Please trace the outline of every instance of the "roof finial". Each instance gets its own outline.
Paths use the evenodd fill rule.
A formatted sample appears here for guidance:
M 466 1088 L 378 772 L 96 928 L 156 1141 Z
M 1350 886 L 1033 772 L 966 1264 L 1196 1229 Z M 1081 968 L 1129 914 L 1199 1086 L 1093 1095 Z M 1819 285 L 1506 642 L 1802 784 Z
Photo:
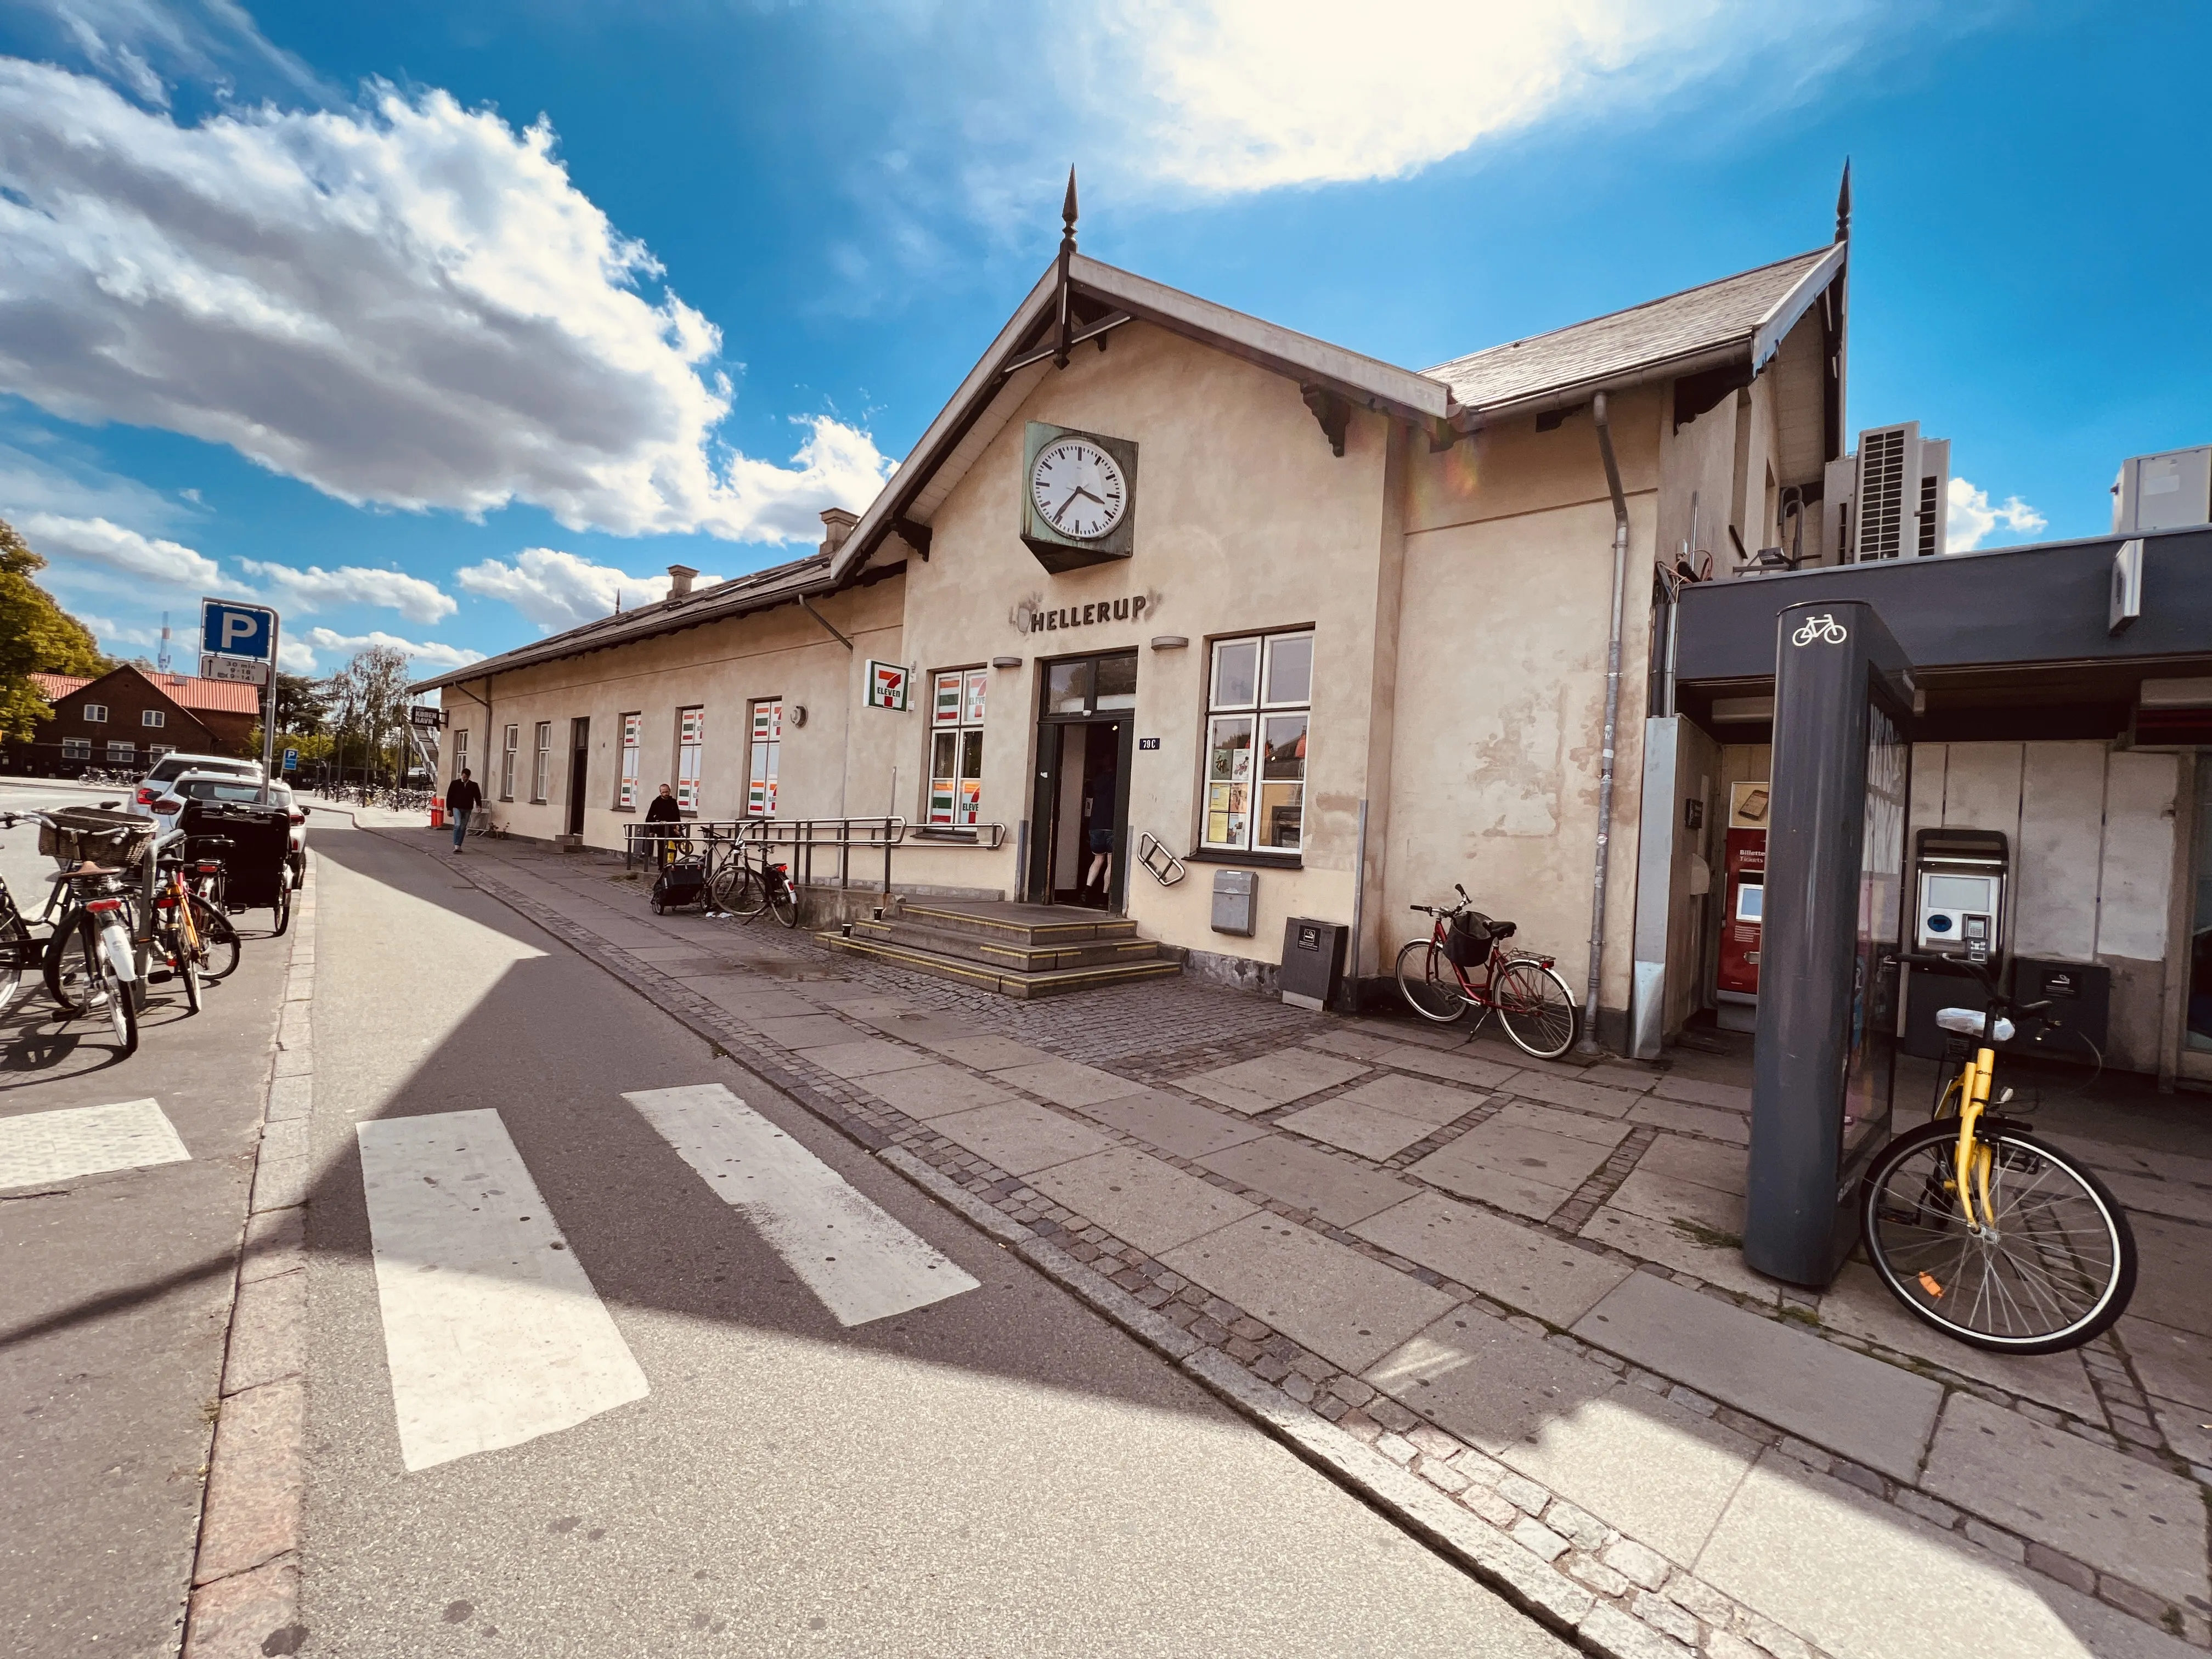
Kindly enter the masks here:
M 1069 252 L 1074 251 L 1076 244 L 1075 227 L 1078 217 L 1078 196 L 1075 168 L 1072 164 L 1062 209 L 1063 228 L 1063 247 Z
M 1835 240 L 1838 243 L 1849 240 L 1851 209 L 1850 164 L 1848 156 L 1844 162 L 1837 204 L 1837 219 Z
M 1075 169 L 1072 165 L 1062 210 L 1064 228 L 1057 259 L 1056 343 L 1053 360 L 1057 369 L 1066 368 L 1073 325 L 1069 292 L 1071 261 L 1076 252 L 1075 226 L 1078 210 Z

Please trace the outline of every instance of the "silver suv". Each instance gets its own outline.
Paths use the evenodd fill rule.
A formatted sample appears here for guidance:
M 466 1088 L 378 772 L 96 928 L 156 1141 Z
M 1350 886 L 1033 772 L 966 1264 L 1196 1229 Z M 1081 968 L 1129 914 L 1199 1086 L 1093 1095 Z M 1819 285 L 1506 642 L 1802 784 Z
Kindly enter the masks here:
M 186 772 L 218 774 L 246 778 L 258 786 L 263 780 L 262 764 L 258 761 L 173 751 L 161 757 L 138 782 L 125 809 L 140 816 L 158 817 L 154 804 L 171 793 L 169 786 Z

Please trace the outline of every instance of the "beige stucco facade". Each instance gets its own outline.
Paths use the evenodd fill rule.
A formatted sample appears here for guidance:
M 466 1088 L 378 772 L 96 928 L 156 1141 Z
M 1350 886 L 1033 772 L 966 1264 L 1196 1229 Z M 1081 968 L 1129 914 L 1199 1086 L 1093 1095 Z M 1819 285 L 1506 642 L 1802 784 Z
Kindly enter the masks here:
M 1065 368 L 1009 377 L 988 438 L 970 438 L 930 493 L 927 535 L 873 556 L 860 584 L 769 608 L 445 686 L 451 725 L 501 821 L 517 833 L 549 838 L 568 829 L 570 721 L 590 721 L 580 833 L 588 845 L 616 848 L 657 784 L 672 779 L 680 710 L 704 709 L 702 817 L 743 815 L 748 705 L 774 696 L 786 704 L 777 816 L 793 820 L 890 815 L 925 823 L 932 672 L 988 670 L 981 819 L 1006 827 L 997 846 L 908 840 L 895 856 L 894 884 L 925 891 L 1030 896 L 1024 853 L 1036 830 L 1042 688 L 1053 659 L 1112 650 L 1138 653 L 1123 858 L 1148 834 L 1188 865 L 1176 885 L 1129 870 L 1125 907 L 1146 934 L 1191 951 L 1198 970 L 1264 984 L 1293 915 L 1348 923 L 1362 905 L 1359 971 L 1388 975 L 1398 945 L 1426 929 L 1407 906 L 1447 900 L 1461 882 L 1483 910 L 1520 924 L 1519 945 L 1554 955 L 1580 1000 L 1587 966 L 1604 728 L 1615 512 L 1588 401 L 1446 434 L 1373 407 L 1350 410 L 1338 456 L 1292 374 L 1140 319 L 1073 351 Z M 1629 524 L 1602 1007 L 1617 1014 L 1629 1001 L 1641 730 L 1651 638 L 1651 560 L 1686 536 L 1696 490 L 1703 540 L 1726 538 L 1711 497 L 1771 470 L 1775 426 L 1763 380 L 1677 429 L 1669 380 L 1657 376 L 1612 394 L 1607 412 Z M 1212 855 L 1200 848 L 1210 643 L 1224 637 L 1310 628 L 1314 654 L 1301 843 L 1291 855 Z M 1021 539 L 1027 422 L 1104 434 L 1137 447 L 1132 556 L 1053 575 Z M 1256 923 L 1249 938 L 1213 931 L 1212 878 L 1223 866 L 1256 872 Z M 873 658 L 916 672 L 906 712 L 867 706 L 863 668 Z M 616 807 L 622 718 L 643 715 L 638 810 Z M 539 722 L 551 725 L 556 758 L 542 802 L 530 798 L 530 754 Z M 500 787 L 507 727 L 523 749 L 512 791 Z

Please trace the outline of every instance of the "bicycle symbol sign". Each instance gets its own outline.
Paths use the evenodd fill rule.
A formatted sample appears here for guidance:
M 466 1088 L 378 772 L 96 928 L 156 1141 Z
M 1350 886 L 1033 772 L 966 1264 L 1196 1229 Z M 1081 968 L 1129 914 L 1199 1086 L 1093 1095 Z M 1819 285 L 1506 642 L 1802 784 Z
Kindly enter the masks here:
M 1847 630 L 1829 614 L 1808 618 L 1791 635 L 1793 645 L 1802 647 L 1820 641 L 1832 644 L 1842 644 L 1848 637 Z

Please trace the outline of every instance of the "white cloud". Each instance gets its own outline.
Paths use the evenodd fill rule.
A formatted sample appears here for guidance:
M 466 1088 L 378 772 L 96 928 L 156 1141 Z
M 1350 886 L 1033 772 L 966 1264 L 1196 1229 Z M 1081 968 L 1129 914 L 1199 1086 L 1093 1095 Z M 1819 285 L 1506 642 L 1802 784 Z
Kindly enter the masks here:
M 248 574 L 275 586 L 291 606 L 311 614 L 327 605 L 361 605 L 389 608 L 416 623 L 433 624 L 457 611 L 457 602 L 430 581 L 393 570 L 349 566 L 327 571 L 313 565 L 304 569 L 242 558 L 239 566 Z
M 343 635 L 320 625 L 307 629 L 300 641 L 280 645 L 280 662 L 288 671 L 305 673 L 317 672 L 326 653 L 340 660 L 373 645 L 398 648 L 417 664 L 441 669 L 462 666 L 483 659 L 483 652 L 434 642 L 415 642 L 377 629 L 361 635 Z
M 156 647 L 161 643 L 159 629 L 123 623 L 111 618 L 84 611 L 76 613 L 78 620 L 92 631 L 103 648 L 113 654 L 118 646 Z
M 791 469 L 722 454 L 714 435 L 730 405 L 717 329 L 659 283 L 660 267 L 571 184 L 544 123 L 518 132 L 489 110 L 465 111 L 447 93 L 377 89 L 362 106 L 325 110 L 238 109 L 189 126 L 130 102 L 100 80 L 15 59 L 0 59 L 0 235 L 10 251 L 0 288 L 0 383 L 66 419 L 155 426 L 220 443 L 347 501 L 481 514 L 517 500 L 543 506 L 566 526 L 774 541 L 817 534 L 802 508 L 864 506 L 888 469 L 867 434 L 823 417 Z
M 520 550 L 510 563 L 492 558 L 457 571 L 455 580 L 463 589 L 483 597 L 503 599 L 545 631 L 563 629 L 607 616 L 619 605 L 628 609 L 666 597 L 667 577 L 633 575 L 616 568 L 595 564 L 573 553 L 536 546 Z
M 221 578 L 216 564 L 187 546 L 167 539 L 151 538 L 118 526 L 104 517 L 76 518 L 38 511 L 26 516 L 17 526 L 33 548 L 59 563 L 67 559 L 82 560 L 121 574 L 177 587 L 203 587 L 215 585 Z
M 1947 552 L 1971 551 L 2002 524 L 2007 534 L 2029 535 L 2047 528 L 2047 518 L 2014 495 L 1993 507 L 1985 490 L 1978 489 L 1963 477 L 1954 477 L 1949 481 L 1946 532 Z

